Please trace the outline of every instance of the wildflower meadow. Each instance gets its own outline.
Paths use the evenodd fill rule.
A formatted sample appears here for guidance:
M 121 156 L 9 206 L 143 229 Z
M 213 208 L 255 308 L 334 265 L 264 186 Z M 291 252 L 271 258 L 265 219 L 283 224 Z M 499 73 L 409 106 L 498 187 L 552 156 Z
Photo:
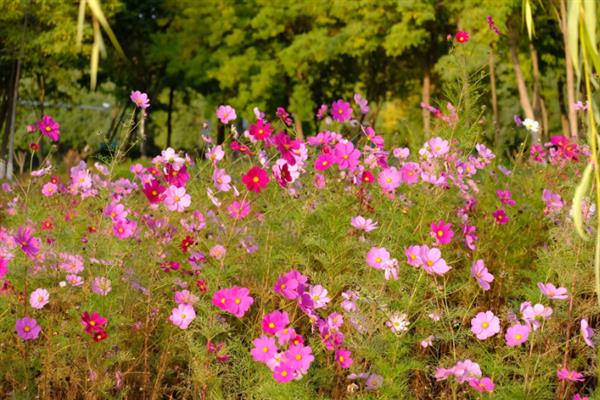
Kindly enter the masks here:
M 0 184 L 0 398 L 27 399 L 582 399 L 598 398 L 598 354 L 600 241 L 598 231 L 597 105 L 594 101 L 599 66 L 597 47 L 589 47 L 588 3 L 568 3 L 569 16 L 582 34 L 569 44 L 580 50 L 582 101 L 572 104 L 579 134 L 557 129 L 544 134 L 545 122 L 518 112 L 508 121 L 515 143 L 499 143 L 486 134 L 478 72 L 456 77 L 436 102 L 418 101 L 414 108 L 426 115 L 429 127 L 411 133 L 411 137 L 381 132 L 370 116 L 384 111 L 359 86 L 324 97 L 310 112 L 315 125 L 303 127 L 293 102 L 270 107 L 260 102 L 241 107 L 228 90 L 211 106 L 194 147 L 164 145 L 133 156 L 145 139 L 157 105 L 150 88 L 130 87 L 120 94 L 125 105 L 114 136 L 100 148 L 70 161 L 60 155 L 65 131 L 73 135 L 51 108 L 13 128 L 25 145 L 19 172 Z M 449 60 L 465 71 L 470 68 L 476 30 L 457 29 L 445 37 Z M 495 41 L 506 33 L 490 16 L 478 20 L 479 29 Z M 99 2 L 87 0 L 97 26 Z M 90 120 L 77 135 L 90 135 L 95 128 Z M 524 29 L 534 28 L 525 3 Z

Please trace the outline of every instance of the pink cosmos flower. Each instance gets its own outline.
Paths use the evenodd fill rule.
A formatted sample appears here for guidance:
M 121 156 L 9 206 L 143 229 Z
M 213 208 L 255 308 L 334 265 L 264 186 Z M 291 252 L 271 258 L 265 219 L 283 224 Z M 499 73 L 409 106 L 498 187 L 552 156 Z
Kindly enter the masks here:
M 441 256 L 441 251 L 436 248 L 430 248 L 426 246 L 421 246 L 421 258 L 423 261 L 423 267 L 425 271 L 429 274 L 443 275 L 451 269 L 444 260 Z
M 475 233 L 476 229 L 476 226 L 472 225 L 464 224 L 463 227 L 463 233 L 466 246 L 471 250 L 475 250 L 476 247 L 475 243 L 478 239 Z
M 452 367 L 447 369 L 445 368 L 437 368 L 435 374 L 436 381 L 440 381 L 448 379 L 450 376 L 454 376 L 459 383 L 462 383 L 469 380 L 481 377 L 482 376 L 480 365 L 474 362 L 469 359 L 464 359 L 466 360 L 459 361 Z
M 58 141 L 60 137 L 60 133 L 59 130 L 60 126 L 52 117 L 44 115 L 42 119 L 37 121 L 37 126 L 42 135 L 46 136 L 52 141 Z
M 224 158 L 225 153 L 224 152 L 221 145 L 219 145 L 207 151 L 206 155 L 207 159 L 211 160 L 214 166 L 215 165 Z
M 556 288 L 552 283 L 548 283 L 544 284 L 545 283 L 538 282 L 537 286 L 542 293 L 549 299 L 562 300 L 568 299 L 567 289 L 563 287 Z
M 175 301 L 177 304 L 192 305 L 192 306 L 197 302 L 199 301 L 199 298 L 192 293 L 188 290 L 184 290 L 180 291 L 175 292 Z
M 278 366 L 274 368 L 273 378 L 279 383 L 285 383 L 289 382 L 295 378 L 295 373 L 293 368 L 286 363 L 281 362 Z
M 595 344 L 593 340 L 594 331 L 593 330 L 589 325 L 587 319 L 582 319 L 580 323 L 580 331 L 585 343 L 591 348 L 595 348 Z
M 131 101 L 135 103 L 137 107 L 141 108 L 145 110 L 146 109 L 150 106 L 150 102 L 147 94 L 136 90 L 131 92 L 130 97 Z
M 105 207 L 103 215 L 108 216 L 113 221 L 118 221 L 123 220 L 128 216 L 128 212 L 123 204 L 117 203 L 110 203 Z
M 40 288 L 37 289 L 31 293 L 29 301 L 31 306 L 36 309 L 42 309 L 49 301 L 49 293 L 46 289 Z
M 321 153 L 317 158 L 314 163 L 314 168 L 319 171 L 323 171 L 328 169 L 333 165 L 334 161 L 334 159 L 331 153 Z
M 19 336 L 24 340 L 34 340 L 38 338 L 41 331 L 41 327 L 40 327 L 35 319 L 27 317 L 22 318 L 16 321 L 16 331 Z
M 53 196 L 53 195 L 57 193 L 58 186 L 52 183 L 53 182 L 49 182 L 45 184 L 44 184 L 42 188 L 42 194 L 47 197 Z
M 222 122 L 220 123 L 226 124 L 231 121 L 235 120 L 237 117 L 235 109 L 229 105 L 220 105 L 217 109 L 216 114 L 217 118 Z
M 492 393 L 496 385 L 493 382 L 489 377 L 482 377 L 484 378 L 477 379 L 473 379 L 469 380 L 469 385 L 477 391 L 480 392 L 485 392 Z
M 219 244 L 212 247 L 209 251 L 209 255 L 217 260 L 221 260 L 225 257 L 226 253 L 226 248 L 222 245 Z
M 159 180 L 154 179 L 149 182 L 144 184 L 143 191 L 148 200 L 151 204 L 155 204 L 162 201 L 162 195 L 166 190 L 165 186 L 161 186 Z
M 274 339 L 270 337 L 264 335 L 260 337 L 253 340 L 254 347 L 252 349 L 250 353 L 255 361 L 265 363 L 273 358 L 277 353 L 277 347 Z
M 65 276 L 67 282 L 72 286 L 77 287 L 83 285 L 84 281 L 81 277 L 75 274 L 69 274 Z
M 415 245 L 411 245 L 405 249 L 405 254 L 407 258 L 407 263 L 412 266 L 415 267 L 419 267 L 423 265 L 423 261 L 421 257 L 421 246 Z
M 254 124 L 250 125 L 249 132 L 252 137 L 257 140 L 264 141 L 272 135 L 273 129 L 271 125 L 267 122 L 260 119 Z
M 541 327 L 541 321 L 549 319 L 553 312 L 553 309 L 550 307 L 546 307 L 541 304 L 536 304 L 532 306 L 530 302 L 526 302 L 521 305 L 521 311 L 523 319 L 534 331 Z
M 441 220 L 436 223 L 431 224 L 431 228 L 430 235 L 435 239 L 437 244 L 439 245 L 450 244 L 451 240 L 454 235 L 454 233 L 451 228 L 451 224 Z
M 365 218 L 361 216 L 351 217 L 351 224 L 355 229 L 364 231 L 365 232 L 370 232 L 376 229 L 377 229 L 377 222 L 373 222 L 373 220 L 369 219 L 365 219 Z
M 195 310 L 192 305 L 186 304 L 179 304 L 178 307 L 172 309 L 172 313 L 169 319 L 173 324 L 183 330 L 187 329 L 196 316 Z
M 513 206 L 517 203 L 512 199 L 511 192 L 507 190 L 505 191 L 501 190 L 497 190 L 496 193 L 497 196 L 501 202 L 502 203 L 509 206 Z
M 332 103 L 331 112 L 332 118 L 337 121 L 342 122 L 349 121 L 352 117 L 352 109 L 350 104 L 341 99 L 340 99 Z
M 517 324 L 507 329 L 505 336 L 507 346 L 511 347 L 515 347 L 527 341 L 530 331 L 529 325 Z
M 279 330 L 274 334 L 277 338 L 280 345 L 284 345 L 297 336 L 297 334 L 293 328 L 290 328 L 286 327 Z
M 455 35 L 455 39 L 458 43 L 463 44 L 468 42 L 469 40 L 469 34 L 466 32 L 462 31 L 458 31 Z
M 275 293 L 280 294 L 286 298 L 290 300 L 296 299 L 302 295 L 305 291 L 308 280 L 308 278 L 297 271 L 293 270 L 288 272 L 282 276 L 279 276 L 274 286 Z
M 547 189 L 543 189 L 542 199 L 545 204 L 544 214 L 547 215 L 556 213 L 560 211 L 564 206 L 564 202 L 559 194 L 553 192 Z
M 378 178 L 378 182 L 381 188 L 386 192 L 391 192 L 395 191 L 395 189 L 399 187 L 402 181 L 402 177 L 400 172 L 394 167 L 386 168 L 380 172 Z
M 289 323 L 289 318 L 288 313 L 284 311 L 279 311 L 277 310 L 263 316 L 262 325 L 263 332 L 273 335 L 277 332 L 285 328 Z
M 494 277 L 488 270 L 485 266 L 483 260 L 479 259 L 474 261 L 471 268 L 471 276 L 475 278 L 482 289 L 486 291 L 490 289 L 490 284 L 494 279 Z
M 113 223 L 113 235 L 122 240 L 130 237 L 134 235 L 137 228 L 137 224 L 134 220 L 122 219 L 124 220 L 119 220 Z
M 408 162 L 401 166 L 400 170 L 401 180 L 404 184 L 411 185 L 417 183 L 421 174 L 421 169 L 419 164 L 412 162 Z
M 313 307 L 316 309 L 326 307 L 330 300 L 328 296 L 328 290 L 320 285 L 315 285 L 310 288 L 308 292 L 309 296 L 313 303 Z
M 212 304 L 223 310 L 232 314 L 239 318 L 243 317 L 243 316 L 253 303 L 254 299 L 249 294 L 249 288 L 232 287 L 230 288 L 222 289 L 214 293 L 212 300 Z
M 29 258 L 34 259 L 38 253 L 40 248 L 40 239 L 33 236 L 33 228 L 29 227 L 19 227 L 17 233 L 13 238 L 16 244 L 20 246 L 22 250 Z
M 314 359 L 312 352 L 312 348 L 309 346 L 305 346 L 302 344 L 297 345 L 291 345 L 288 349 L 283 355 L 284 363 L 288 365 L 291 368 L 295 370 L 305 371 L 308 370 L 311 364 Z
M 93 292 L 99 295 L 106 296 L 112 289 L 110 280 L 104 277 L 97 277 L 92 281 L 92 285 L 91 288 Z
M 583 396 L 577 393 L 573 396 L 572 400 L 589 400 L 589 397 L 585 396 Z
M 326 183 L 325 178 L 323 175 L 319 174 L 315 174 L 313 184 L 314 182 L 314 186 L 318 189 L 322 189 L 324 188 Z
M 440 157 L 444 155 L 449 152 L 449 142 L 439 137 L 434 137 L 427 142 L 428 149 L 434 157 Z
M 345 369 L 350 368 L 353 362 L 353 360 L 351 357 L 351 352 L 348 350 L 344 348 L 340 347 L 340 348 L 336 350 L 335 357 L 336 361 L 337 361 L 341 368 Z
M 239 201 L 236 200 L 229 205 L 227 209 L 229 215 L 234 219 L 239 220 L 245 218 L 250 212 L 250 202 L 245 200 Z
M 359 107 L 361 111 L 362 114 L 368 114 L 369 111 L 368 100 L 363 98 L 361 94 L 357 93 L 356 93 L 353 98 L 355 102 Z
M 246 186 L 249 191 L 253 191 L 259 193 L 266 187 L 269 181 L 268 175 L 266 171 L 257 166 L 254 166 L 242 177 L 242 181 Z
M 495 335 L 500 332 L 500 323 L 499 318 L 494 315 L 492 311 L 487 311 L 478 313 L 471 321 L 471 330 L 476 336 L 480 340 L 484 340 Z
M 367 264 L 371 267 L 377 269 L 384 269 L 384 267 L 390 260 L 390 253 L 383 247 L 372 247 L 367 254 L 366 259 Z
M 190 195 L 186 193 L 186 187 L 177 187 L 171 184 L 165 192 L 165 196 L 163 202 L 168 210 L 173 211 L 183 212 L 191 203 L 191 199 Z
M 580 382 L 585 380 L 584 375 L 581 373 L 575 370 L 569 370 L 565 368 L 560 368 L 562 369 L 557 370 L 557 377 L 561 380 L 565 380 L 573 382 Z
M 354 147 L 353 143 L 349 141 L 337 143 L 334 149 L 334 160 L 338 165 L 340 169 L 347 169 L 351 171 L 355 169 L 359 162 L 360 155 L 360 151 Z
M 494 218 L 499 225 L 504 225 L 508 222 L 508 218 L 506 213 L 503 209 L 499 209 L 492 213 Z

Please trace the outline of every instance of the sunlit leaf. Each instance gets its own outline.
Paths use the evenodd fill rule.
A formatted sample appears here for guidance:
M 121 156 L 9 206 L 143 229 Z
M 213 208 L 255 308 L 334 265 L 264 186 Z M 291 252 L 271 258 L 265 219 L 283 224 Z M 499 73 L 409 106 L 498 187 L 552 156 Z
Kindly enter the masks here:
M 593 166 L 590 162 L 586 168 L 583 174 L 580 184 L 577 186 L 573 200 L 572 211 L 573 209 L 573 217 L 575 228 L 580 237 L 585 240 L 589 239 L 588 235 L 585 232 L 583 220 L 582 206 L 584 197 L 589 190 L 591 183 L 592 174 L 593 170 Z
M 579 59 L 578 55 L 579 49 L 579 13 L 580 9 L 579 5 L 579 1 L 570 1 L 569 4 L 567 19 L 568 40 L 570 55 L 572 59 L 574 67 L 575 66 L 579 65 Z

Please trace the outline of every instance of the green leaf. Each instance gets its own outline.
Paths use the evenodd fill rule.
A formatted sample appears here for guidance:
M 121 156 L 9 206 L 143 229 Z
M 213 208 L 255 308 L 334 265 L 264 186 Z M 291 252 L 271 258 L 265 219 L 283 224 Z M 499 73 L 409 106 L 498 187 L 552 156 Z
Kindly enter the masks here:
M 569 3 L 567 27 L 568 33 L 568 41 L 570 53 L 574 66 L 579 65 L 579 61 L 578 56 L 579 48 L 578 44 L 579 40 L 579 13 L 580 9 L 579 5 L 579 1 L 571 1 Z
M 576 189 L 573 201 L 572 210 L 573 208 L 573 217 L 576 231 L 582 239 L 587 240 L 589 239 L 584 229 L 582 207 L 582 202 L 585 195 L 588 191 L 591 184 L 591 180 L 593 168 L 593 164 L 589 163 L 586 168 L 584 172 L 580 183 Z

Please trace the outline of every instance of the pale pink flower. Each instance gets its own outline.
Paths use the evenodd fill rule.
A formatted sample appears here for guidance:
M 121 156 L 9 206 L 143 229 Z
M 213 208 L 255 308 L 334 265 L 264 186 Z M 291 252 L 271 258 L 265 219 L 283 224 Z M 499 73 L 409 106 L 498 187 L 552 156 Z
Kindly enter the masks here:
M 191 203 L 191 199 L 190 195 L 186 193 L 186 187 L 177 187 L 171 184 L 165 193 L 165 197 L 163 202 L 168 210 L 173 211 L 183 212 Z
M 40 288 L 37 289 L 31 293 L 29 301 L 31 306 L 36 309 L 42 309 L 49 301 L 49 293 L 46 289 Z

